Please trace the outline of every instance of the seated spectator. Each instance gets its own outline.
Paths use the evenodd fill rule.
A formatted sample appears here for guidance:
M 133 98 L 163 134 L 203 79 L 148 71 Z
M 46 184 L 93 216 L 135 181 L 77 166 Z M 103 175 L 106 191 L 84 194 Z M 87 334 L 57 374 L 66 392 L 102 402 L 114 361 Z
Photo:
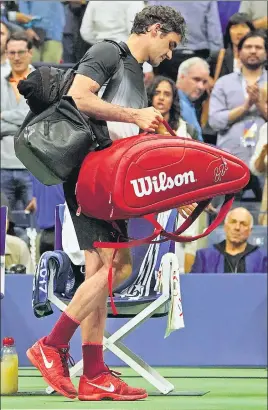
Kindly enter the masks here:
M 27 15 L 38 16 L 40 20 L 33 23 L 32 27 L 27 29 L 27 33 L 34 43 L 33 62 L 40 62 L 38 61 L 53 63 L 60 63 L 62 56 L 63 49 L 62 44 L 63 28 L 64 30 L 65 18 L 64 7 L 62 3 L 58 1 L 25 1 L 19 0 L 19 11 Z
M 156 76 L 151 86 L 147 89 L 148 101 L 148 105 L 152 106 L 158 110 L 176 133 L 177 135 L 181 137 L 198 139 L 198 135 L 197 131 L 180 117 L 180 108 L 175 81 L 166 77 Z M 196 249 L 197 249 L 197 241 L 184 243 L 175 243 L 175 253 L 177 256 L 179 261 L 181 261 L 180 272 L 188 273 L 194 261 Z M 185 231 L 184 235 L 189 236 L 194 236 L 198 234 L 200 223 L 200 217 Z M 176 229 L 185 221 L 182 215 L 178 213 L 176 224 Z M 168 132 L 164 126 L 161 123 L 156 132 L 160 134 L 168 134 Z
M 222 149 L 232 153 L 241 159 L 248 165 L 253 154 L 258 138 L 258 130 L 264 123 L 267 119 L 267 115 L 264 102 L 260 98 L 260 89 L 267 80 L 267 71 L 262 67 L 267 58 L 267 43 L 265 34 L 261 31 L 249 32 L 249 33 L 241 39 L 238 45 L 239 57 L 241 61 L 241 70 L 222 77 L 217 81 L 211 94 L 209 110 L 209 124 L 217 133 L 217 146 Z M 262 192 L 259 180 L 256 176 L 252 175 L 250 181 L 244 190 L 252 189 L 255 195 L 257 201 L 261 201 L 262 196 Z M 242 198 L 242 192 L 238 197 Z
M 267 188 L 267 156 L 268 152 L 267 135 L 268 135 L 267 122 L 261 127 L 258 142 L 256 146 L 254 154 L 251 159 L 250 164 L 250 168 L 252 173 L 257 176 L 265 175 L 265 181 L 261 206 L 260 210 L 261 214 L 259 216 L 259 224 L 267 226 L 268 222 L 267 213 L 267 197 L 268 193 Z M 268 105 L 267 86 L 267 82 L 266 85 L 261 91 L 261 98 L 264 102 L 266 106 L 266 111 L 268 115 Z
M 210 142 L 216 145 L 217 137 L 216 131 L 212 130 L 208 123 L 209 101 L 209 96 L 211 93 L 216 81 L 223 76 L 231 73 L 241 68 L 237 47 L 240 40 L 249 32 L 255 30 L 252 22 L 246 14 L 242 13 L 235 13 L 230 19 L 227 26 L 224 38 L 224 48 L 218 53 L 212 53 L 208 60 L 207 60 L 210 66 L 211 75 L 209 81 L 209 88 L 207 91 L 207 98 L 202 105 L 202 113 L 200 121 L 203 131 L 203 135 L 206 142 Z
M 6 230 L 7 234 L 6 235 L 5 260 L 5 270 L 9 271 L 11 267 L 14 267 L 14 265 L 23 265 L 25 268 L 25 273 L 30 273 L 30 274 L 34 273 L 34 267 L 31 258 L 29 250 L 25 242 L 21 239 L 8 233 L 12 227 L 11 221 L 12 219 L 9 206 L 8 201 L 3 193 L 1 191 L 1 206 L 7 206 L 8 210 Z
M 248 241 L 253 225 L 253 216 L 243 207 L 233 209 L 227 214 L 224 225 L 226 240 L 220 243 L 206 249 L 201 249 L 197 251 L 195 261 L 190 273 L 267 273 L 267 249 L 251 245 Z
M 237 70 L 239 71 L 241 67 L 240 62 L 238 55 L 238 45 L 241 39 L 248 33 L 255 30 L 254 26 L 251 20 L 247 14 L 243 13 L 236 13 L 230 18 L 228 23 L 226 29 L 224 37 L 224 45 L 225 53 L 220 72 L 219 77 L 229 74 Z M 211 76 L 214 77 L 217 59 L 212 57 L 207 61 L 210 65 L 211 71 Z
M 208 85 L 209 75 L 209 66 L 206 61 L 198 57 L 194 57 L 185 61 L 180 65 L 178 73 L 177 81 L 176 85 L 178 89 L 179 100 L 181 113 L 181 117 L 189 124 L 193 126 L 198 132 L 198 139 L 203 142 L 202 130 L 197 117 L 196 109 L 193 103 L 198 100 L 203 95 L 206 90 Z
M 240 4 L 239 12 L 247 13 L 249 16 L 253 21 L 254 27 L 257 29 L 263 29 L 267 30 L 268 26 L 267 7 L 267 2 L 265 1 L 260 1 L 256 0 L 252 1 L 248 1 L 242 0 Z
M 194 139 L 198 139 L 198 132 L 192 126 L 188 124 L 181 118 L 180 113 L 180 107 L 178 95 L 176 85 L 174 81 L 170 78 L 161 76 L 156 76 L 151 85 L 147 88 L 148 106 L 152 106 L 158 110 L 169 124 L 176 134 L 181 137 L 189 137 Z M 160 133 L 166 134 L 168 132 L 164 126 L 161 123 L 156 133 L 162 134 Z
M 6 45 L 9 35 L 9 31 L 7 26 L 2 20 L 1 22 L 1 45 L 0 43 L 1 49 L 1 76 L 5 76 L 9 74 L 11 70 L 10 64 L 8 59 L 6 55 Z
M 22 79 L 26 78 L 33 68 L 30 64 L 32 56 L 32 43 L 24 32 L 19 32 L 11 35 L 7 42 L 6 48 L 6 52 L 10 62 L 11 70 L 7 76 L 1 76 L 1 167 L 1 188 L 7 197 L 12 211 L 23 209 L 31 211 L 35 209 L 33 198 L 31 177 L 29 172 L 16 156 L 14 148 L 14 136 L 17 131 L 24 120 L 29 110 L 26 100 L 20 95 L 17 88 L 18 82 Z

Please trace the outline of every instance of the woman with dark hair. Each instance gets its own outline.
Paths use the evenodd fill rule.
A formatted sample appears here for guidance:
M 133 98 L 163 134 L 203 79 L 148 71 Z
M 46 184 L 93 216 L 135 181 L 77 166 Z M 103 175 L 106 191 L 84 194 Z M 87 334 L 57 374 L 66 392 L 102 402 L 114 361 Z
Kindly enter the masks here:
M 240 40 L 248 33 L 255 30 L 253 23 L 249 16 L 245 13 L 240 13 L 239 12 L 231 16 L 229 20 L 225 31 L 224 40 L 224 46 L 225 52 L 220 72 L 218 77 L 229 74 L 235 71 L 240 69 L 240 63 L 239 63 L 237 46 L 238 46 Z M 211 69 L 211 73 L 212 77 L 214 77 L 216 66 L 217 61 L 209 61 Z
M 191 137 L 197 140 L 197 131 L 191 126 L 184 121 L 180 116 L 180 108 L 178 92 L 176 86 L 175 82 L 171 79 L 167 77 L 161 76 L 156 76 L 151 85 L 147 88 L 148 102 L 148 106 L 152 106 L 158 110 L 176 133 L 179 137 Z M 167 133 L 167 131 L 161 123 L 156 132 L 163 134 Z
M 151 85 L 147 88 L 148 102 L 148 106 L 152 106 L 158 110 L 176 133 L 179 137 L 199 139 L 197 131 L 180 117 L 180 108 L 178 92 L 174 81 L 168 77 L 160 76 L 156 76 Z M 197 241 L 184 244 L 175 243 L 175 252 L 180 262 L 180 273 L 189 273 L 194 261 L 195 255 L 197 248 Z M 199 230 L 200 216 L 184 233 L 184 235 L 193 236 L 198 234 Z M 178 215 L 176 219 L 175 226 L 177 229 L 184 221 L 185 214 L 179 209 Z M 163 124 L 161 124 L 155 132 L 159 134 L 169 134 Z M 194 203 L 190 205 L 191 211 L 198 205 Z

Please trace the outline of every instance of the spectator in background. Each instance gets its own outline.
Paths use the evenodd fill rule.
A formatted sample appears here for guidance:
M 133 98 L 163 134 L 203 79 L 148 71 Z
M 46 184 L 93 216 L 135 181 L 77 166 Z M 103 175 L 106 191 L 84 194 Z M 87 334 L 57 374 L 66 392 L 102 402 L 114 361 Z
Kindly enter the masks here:
M 210 71 L 209 66 L 206 61 L 198 57 L 194 57 L 185 61 L 180 65 L 178 73 L 177 81 L 176 85 L 178 89 L 179 100 L 180 104 L 181 116 L 186 122 L 194 127 L 198 132 L 198 139 L 203 142 L 202 130 L 197 117 L 196 109 L 194 103 L 196 101 L 201 98 L 208 86 L 209 74 Z
M 253 216 L 243 207 L 233 209 L 227 214 L 224 225 L 224 229 L 227 239 L 220 243 L 206 249 L 201 249 L 197 251 L 195 261 L 190 273 L 267 273 L 267 250 L 260 247 L 251 245 L 248 241 L 253 225 Z
M 39 182 L 36 178 L 32 176 L 33 182 L 33 193 L 37 203 L 37 212 L 36 210 L 37 225 L 41 230 L 40 245 L 39 247 L 40 255 L 47 251 L 54 251 L 55 224 L 55 211 L 56 205 L 65 203 L 65 200 L 62 185 L 46 186 Z
M 21 12 L 28 15 L 37 16 L 42 20 L 34 22 L 32 28 L 27 29 L 27 33 L 34 43 L 34 47 L 33 62 L 40 62 L 38 61 L 54 63 L 60 63 L 62 56 L 63 47 L 62 46 L 62 38 L 65 21 L 64 6 L 60 1 L 25 1 L 19 0 L 19 8 Z
M 207 90 L 208 97 L 204 102 L 202 106 L 202 113 L 200 121 L 203 131 L 204 138 L 206 142 L 211 142 L 216 145 L 217 135 L 214 130 L 212 130 L 208 123 L 209 100 L 209 96 L 211 93 L 216 81 L 224 75 L 232 73 L 233 71 L 240 70 L 240 61 L 238 58 L 238 52 L 237 47 L 240 40 L 249 32 L 254 30 L 253 23 L 245 13 L 237 13 L 232 16 L 228 22 L 224 38 L 224 48 L 217 54 L 214 53 L 209 57 L 208 62 L 210 66 L 211 77 L 209 83 L 209 90 Z
M 11 35 L 7 42 L 6 51 L 11 66 L 11 70 L 7 76 L 1 76 L 1 167 L 1 188 L 7 197 L 12 211 L 21 209 L 21 202 L 24 209 L 31 211 L 35 209 L 32 192 L 32 184 L 30 174 L 23 164 L 18 159 L 15 154 L 14 145 L 14 136 L 24 120 L 29 108 L 25 100 L 19 93 L 17 87 L 19 81 L 26 78 L 33 68 L 30 64 L 32 56 L 32 43 L 24 32 L 19 32 Z
M 11 67 L 8 59 L 6 53 L 6 45 L 9 35 L 9 31 L 7 25 L 3 22 L 1 20 L 1 40 L 0 44 L 1 48 L 1 76 L 5 76 L 9 74 L 11 69 Z
M 254 26 L 251 20 L 247 14 L 243 13 L 235 13 L 229 20 L 226 29 L 224 37 L 224 45 L 225 53 L 220 72 L 219 77 L 226 75 L 241 69 L 240 62 L 238 56 L 238 45 L 241 39 L 248 33 L 255 30 Z M 217 60 L 217 58 L 212 58 L 215 56 L 211 56 L 211 58 L 207 61 L 210 65 L 211 71 L 211 76 L 214 77 Z
M 259 137 L 254 154 L 251 159 L 250 163 L 250 167 L 251 171 L 254 175 L 258 176 L 265 175 L 265 180 L 261 208 L 261 212 L 259 216 L 259 224 L 267 226 L 268 225 L 267 210 L 267 197 L 268 193 L 267 186 L 267 156 L 268 152 L 267 135 L 268 135 L 267 122 L 260 129 Z M 261 98 L 265 105 L 266 109 L 266 113 L 268 114 L 268 109 L 267 82 L 261 90 Z
M 158 110 L 162 115 L 164 119 L 168 122 L 171 127 L 178 136 L 183 137 L 189 138 L 198 139 L 198 132 L 192 126 L 188 124 L 181 118 L 180 113 L 180 107 L 177 90 L 175 82 L 171 79 L 167 77 L 161 76 L 156 76 L 151 85 L 147 89 L 148 102 L 148 106 L 152 106 Z M 161 123 L 156 132 L 160 134 L 163 133 L 164 135 L 167 131 Z
M 65 23 L 63 31 L 63 63 L 77 63 L 81 59 L 88 49 L 90 45 L 82 39 L 80 32 L 82 21 L 86 8 L 86 2 L 82 0 L 78 1 L 68 1 L 64 2 L 65 19 Z
M 6 229 L 7 234 L 6 235 L 5 260 L 5 268 L 7 272 L 12 266 L 17 265 L 23 265 L 25 268 L 25 272 L 30 274 L 34 273 L 34 268 L 31 259 L 30 253 L 28 248 L 25 242 L 21 239 L 13 235 L 9 234 L 11 222 L 12 219 L 9 204 L 7 199 L 3 192 L 1 192 L 1 206 L 7 206 L 8 210 Z
M 154 4 L 158 5 L 161 4 L 172 7 L 179 11 L 185 19 L 187 27 L 187 42 L 183 45 L 179 45 L 174 52 L 171 60 L 162 62 L 158 67 L 154 69 L 155 74 L 161 74 L 169 77 L 176 81 L 177 77 L 178 69 L 181 63 L 190 57 L 196 56 L 205 59 L 207 59 L 212 52 L 218 52 L 223 46 L 223 39 L 217 3 L 218 2 L 212 1 L 148 1 L 150 5 Z
M 211 94 L 209 110 L 209 124 L 214 130 L 218 132 L 217 139 L 217 146 L 235 155 L 244 161 L 248 165 L 253 154 L 258 138 L 258 130 L 264 123 L 267 119 L 267 114 L 264 103 L 260 98 L 260 89 L 267 80 L 267 72 L 263 67 L 264 63 L 267 58 L 267 44 L 265 35 L 261 32 L 255 31 L 247 34 L 238 44 L 239 59 L 241 60 L 241 70 L 222 77 L 217 81 Z M 252 189 L 256 197 L 256 201 L 261 201 L 262 192 L 258 178 L 251 174 L 251 179 L 245 190 Z M 239 196 L 241 200 L 242 192 Z
M 267 9 L 267 1 L 256 1 L 258 0 L 250 1 L 246 1 L 242 0 L 240 4 L 239 12 L 247 13 L 252 20 L 254 25 L 256 29 L 263 29 L 267 30 L 268 26 Z
M 176 133 L 179 137 L 198 139 L 198 132 L 190 125 L 183 120 L 180 115 L 180 107 L 178 98 L 178 94 L 175 82 L 171 78 L 160 76 L 156 76 L 153 82 L 147 90 L 148 100 L 148 106 L 152 106 L 158 110 Z M 194 261 L 195 255 L 197 248 L 197 241 L 189 242 L 184 244 L 180 243 L 175 243 L 175 252 L 179 261 L 183 261 L 183 267 L 181 267 L 181 272 L 189 273 L 189 272 Z M 199 222 L 199 217 L 183 234 L 187 236 L 194 236 L 198 234 Z M 185 220 L 179 212 L 176 221 L 176 230 Z M 162 123 L 155 132 L 160 134 L 164 134 L 168 133 Z

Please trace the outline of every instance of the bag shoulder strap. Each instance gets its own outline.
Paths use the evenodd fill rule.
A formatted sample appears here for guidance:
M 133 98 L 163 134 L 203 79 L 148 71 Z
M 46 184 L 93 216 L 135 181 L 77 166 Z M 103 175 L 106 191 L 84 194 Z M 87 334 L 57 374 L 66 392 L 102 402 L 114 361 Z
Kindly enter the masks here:
M 223 47 L 219 52 L 216 65 L 214 79 L 215 83 L 217 81 L 220 75 L 221 70 L 226 51 Z

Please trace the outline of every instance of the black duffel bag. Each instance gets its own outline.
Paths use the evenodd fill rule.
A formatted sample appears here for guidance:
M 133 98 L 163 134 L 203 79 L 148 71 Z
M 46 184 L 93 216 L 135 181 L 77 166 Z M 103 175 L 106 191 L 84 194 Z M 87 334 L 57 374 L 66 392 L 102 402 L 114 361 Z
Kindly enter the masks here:
M 38 115 L 29 112 L 15 138 L 15 151 L 17 156 L 31 173 L 41 182 L 46 185 L 54 185 L 59 184 L 65 181 L 75 167 L 79 166 L 87 153 L 94 150 L 97 145 L 95 136 L 91 128 L 79 110 L 78 111 L 72 97 L 67 96 L 63 96 L 60 101 L 52 105 Z
M 89 118 L 78 110 L 72 97 L 66 95 L 75 77 L 75 70 L 83 59 L 65 74 L 62 70 L 51 67 L 41 67 L 30 74 L 26 80 L 21 81 L 18 85 L 19 91 L 26 99 L 31 110 L 26 117 L 20 128 L 14 137 L 15 154 L 31 173 L 42 183 L 46 185 L 55 185 L 66 181 L 74 168 L 80 166 L 85 156 L 90 152 L 97 149 L 104 149 L 112 144 L 106 122 Z M 111 102 L 122 80 L 124 69 L 123 59 L 127 54 L 128 50 L 122 42 L 118 44 L 111 40 L 105 40 L 113 44 L 120 57 L 117 70 L 109 81 L 101 98 L 106 101 Z

